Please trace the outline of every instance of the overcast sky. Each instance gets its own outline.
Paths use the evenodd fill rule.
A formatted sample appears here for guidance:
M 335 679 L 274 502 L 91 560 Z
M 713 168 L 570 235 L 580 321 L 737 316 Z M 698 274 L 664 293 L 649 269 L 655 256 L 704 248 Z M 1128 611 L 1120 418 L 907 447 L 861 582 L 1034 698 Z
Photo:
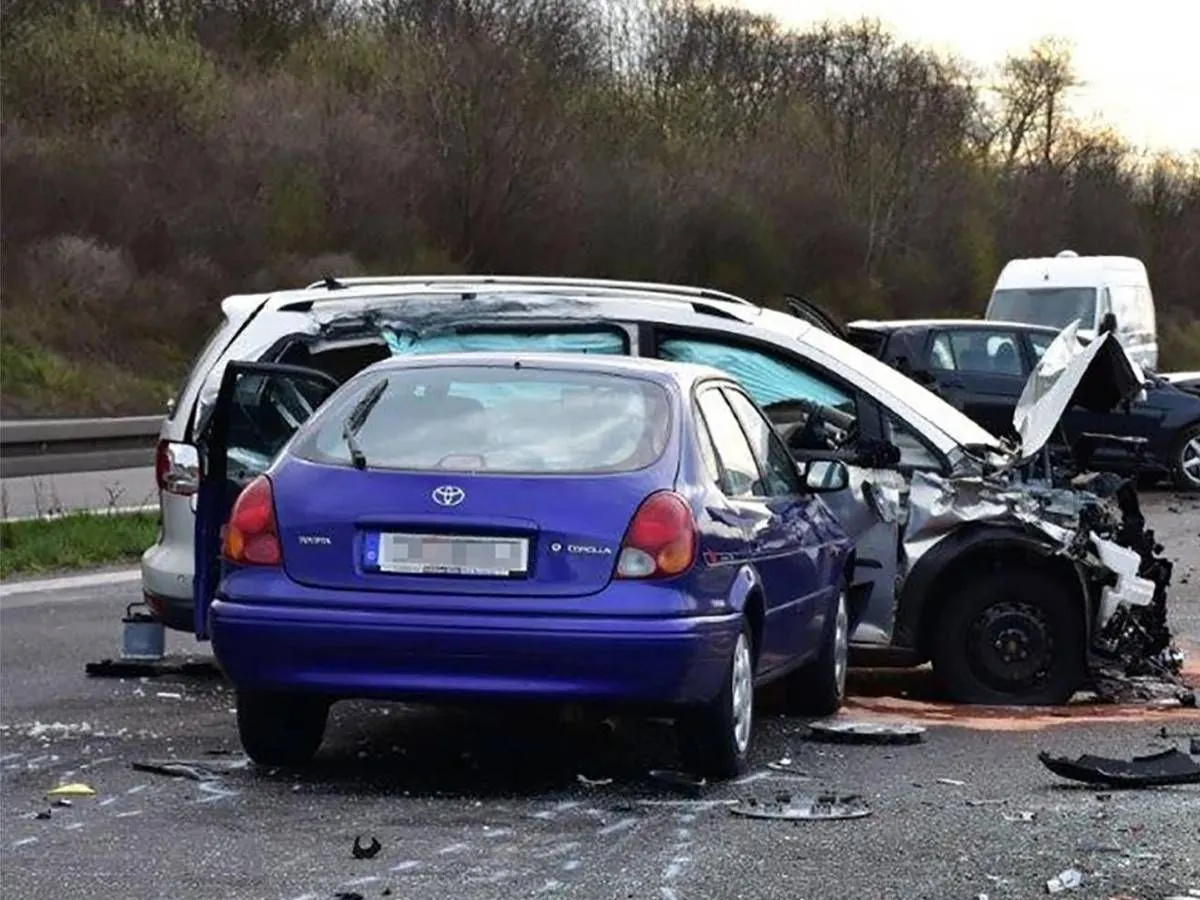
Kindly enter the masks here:
M 801 26 L 827 19 L 880 18 L 899 36 L 952 53 L 985 67 L 1002 60 L 1008 52 L 1021 52 L 1043 36 L 1056 35 L 1072 43 L 1077 73 L 1086 84 L 1075 93 L 1075 109 L 1084 116 L 1099 114 L 1137 145 L 1181 151 L 1200 150 L 1200 0 L 1137 0 L 1131 4 L 1114 0 L 912 0 L 737 0 L 737 4 L 758 12 L 771 13 L 787 24 Z

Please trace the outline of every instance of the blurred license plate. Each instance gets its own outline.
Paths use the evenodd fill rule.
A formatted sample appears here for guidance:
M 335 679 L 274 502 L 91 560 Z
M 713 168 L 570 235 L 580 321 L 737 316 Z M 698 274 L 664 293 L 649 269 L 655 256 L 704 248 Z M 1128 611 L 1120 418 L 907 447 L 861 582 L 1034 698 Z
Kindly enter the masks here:
M 384 533 L 379 536 L 378 570 L 391 573 L 508 577 L 526 575 L 528 563 L 528 539 L 393 533 Z

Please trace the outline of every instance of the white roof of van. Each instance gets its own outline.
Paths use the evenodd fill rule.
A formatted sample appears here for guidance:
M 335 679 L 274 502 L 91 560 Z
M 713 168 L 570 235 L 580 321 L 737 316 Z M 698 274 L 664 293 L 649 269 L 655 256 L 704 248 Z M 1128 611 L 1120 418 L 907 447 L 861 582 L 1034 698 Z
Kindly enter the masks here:
M 1087 256 L 1067 257 L 1057 256 L 1009 260 L 1003 269 L 996 284 L 996 289 L 1039 285 L 1049 287 L 1073 287 L 1096 286 L 1113 274 L 1120 273 L 1130 276 L 1138 282 L 1148 281 L 1144 264 L 1136 258 L 1123 256 Z

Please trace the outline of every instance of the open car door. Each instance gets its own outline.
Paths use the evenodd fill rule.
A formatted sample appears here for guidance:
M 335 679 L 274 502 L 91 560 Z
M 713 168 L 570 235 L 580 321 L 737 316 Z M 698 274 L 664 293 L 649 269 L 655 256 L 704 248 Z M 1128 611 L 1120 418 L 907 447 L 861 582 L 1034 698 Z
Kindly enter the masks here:
M 201 476 L 197 498 L 195 528 L 195 569 L 193 581 L 194 623 L 196 637 L 204 641 L 208 636 L 208 612 L 221 576 L 220 546 L 221 531 L 241 490 L 255 477 L 267 470 L 281 449 L 308 418 L 340 385 L 336 379 L 318 370 L 284 364 L 233 362 L 227 363 L 211 414 L 197 441 L 201 458 Z

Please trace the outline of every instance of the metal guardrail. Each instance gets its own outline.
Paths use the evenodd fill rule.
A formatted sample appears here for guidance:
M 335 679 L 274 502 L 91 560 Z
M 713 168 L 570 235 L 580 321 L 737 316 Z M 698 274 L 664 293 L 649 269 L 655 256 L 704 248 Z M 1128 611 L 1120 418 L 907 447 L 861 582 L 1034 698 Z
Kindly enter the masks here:
M 20 477 L 141 467 L 154 464 L 155 442 L 163 422 L 163 416 L 153 416 L 95 419 L 22 420 L 0 421 L 0 477 Z

